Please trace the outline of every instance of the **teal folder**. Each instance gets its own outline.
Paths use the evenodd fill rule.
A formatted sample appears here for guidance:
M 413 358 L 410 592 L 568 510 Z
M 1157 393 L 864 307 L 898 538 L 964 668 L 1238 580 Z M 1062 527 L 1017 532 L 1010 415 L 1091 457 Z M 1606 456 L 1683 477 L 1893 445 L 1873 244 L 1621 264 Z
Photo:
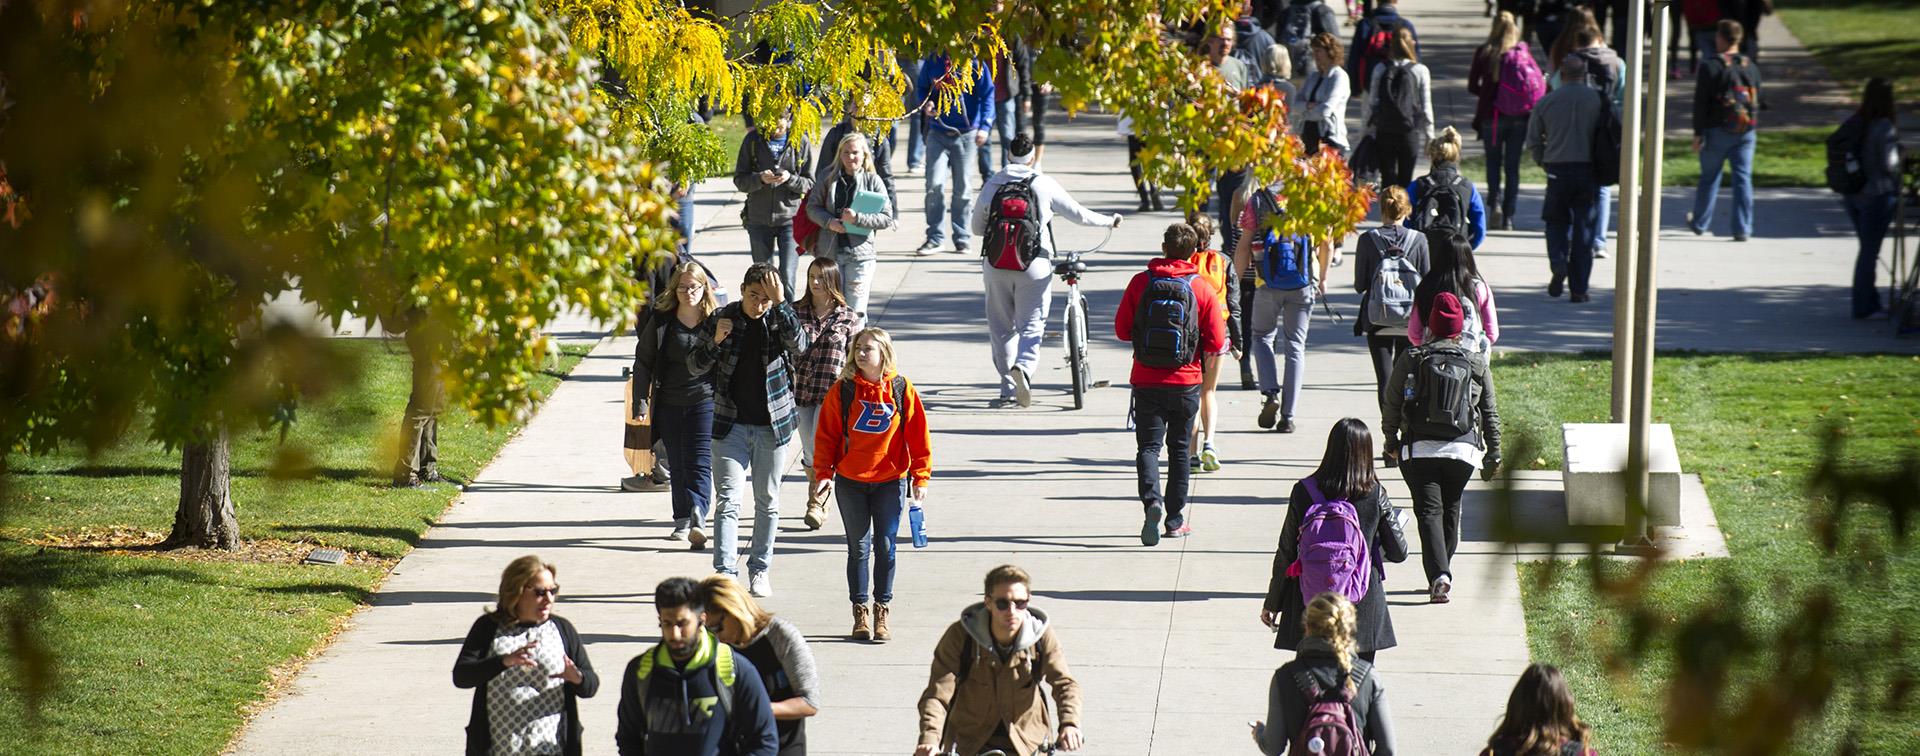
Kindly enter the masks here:
M 855 195 L 848 208 L 858 214 L 872 214 L 881 212 L 886 207 L 886 197 L 882 194 L 865 190 L 859 190 Z M 844 224 L 848 234 L 863 236 L 870 234 L 873 230 L 852 224 Z

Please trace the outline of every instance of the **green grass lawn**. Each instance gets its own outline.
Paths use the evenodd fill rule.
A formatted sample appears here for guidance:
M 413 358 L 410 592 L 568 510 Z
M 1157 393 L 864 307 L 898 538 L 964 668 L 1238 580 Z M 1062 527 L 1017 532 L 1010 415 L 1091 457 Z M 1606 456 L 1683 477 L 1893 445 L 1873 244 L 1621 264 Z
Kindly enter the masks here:
M 216 561 L 92 550 L 42 548 L 30 542 L 85 531 L 168 532 L 177 499 L 179 455 L 150 444 L 129 444 L 89 461 L 77 453 L 19 460 L 9 491 L 11 518 L 0 531 L 0 589 L 35 582 L 50 589 L 41 600 L 26 605 L 55 654 L 57 688 L 45 705 L 41 726 L 22 729 L 25 710 L 11 663 L 0 668 L 0 717 L 10 722 L 0 753 L 218 753 L 242 722 L 244 709 L 268 691 L 271 670 L 316 650 L 345 616 L 366 600 L 386 574 L 460 493 L 449 483 L 404 490 L 388 488 L 391 455 L 409 384 L 407 354 L 396 342 L 357 341 L 343 344 L 365 367 L 361 383 L 302 408 L 287 442 L 303 446 L 316 470 L 311 480 L 271 480 L 264 473 L 279 441 L 276 432 L 237 433 L 232 440 L 232 492 L 244 538 L 336 546 L 353 553 L 344 567 Z M 498 452 L 517 428 L 488 431 L 457 411 L 442 416 L 438 447 L 443 473 L 467 481 Z M 545 395 L 588 351 L 582 346 L 566 348 L 562 361 L 535 382 Z M 11 642 L 0 637 L 0 655 L 12 656 Z
M 1920 22 L 1920 0 L 1774 0 L 1782 20 L 1809 51 L 1815 55 L 1839 81 L 1855 92 L 1871 76 L 1889 76 L 1896 82 L 1896 90 L 1904 100 L 1920 93 L 1920 36 L 1914 33 Z
M 1763 128 L 1759 131 L 1753 181 L 1756 187 L 1790 188 L 1795 187 L 1825 188 L 1825 140 L 1831 129 L 1793 129 L 1771 130 Z M 1691 187 L 1697 183 L 1700 175 L 1698 158 L 1691 150 L 1691 135 L 1669 138 L 1665 147 L 1662 172 L 1663 184 L 1669 187 Z M 1462 160 L 1462 171 L 1484 194 L 1486 190 L 1485 160 L 1477 154 Z M 1521 177 L 1522 184 L 1545 184 L 1544 170 L 1523 155 Z
M 1658 573 L 1646 595 L 1657 614 L 1680 618 L 1744 590 L 1749 598 L 1739 610 L 1762 639 L 1783 625 L 1792 600 L 1821 585 L 1836 588 L 1843 615 L 1835 631 L 1841 643 L 1867 638 L 1888 628 L 1920 627 L 1920 554 L 1912 550 L 1872 566 L 1885 569 L 1883 579 L 1849 572 L 1860 560 L 1829 559 L 1814 544 L 1805 490 L 1811 466 L 1820 458 L 1821 429 L 1831 422 L 1845 431 L 1847 464 L 1871 468 L 1889 466 L 1902 454 L 1920 451 L 1920 358 L 1907 356 L 1715 355 L 1672 354 L 1656 360 L 1654 420 L 1673 424 L 1684 470 L 1701 475 L 1733 557 L 1671 565 Z M 1603 649 L 1620 647 L 1629 631 L 1597 594 L 1587 570 L 1528 565 L 1521 569 L 1530 648 L 1536 660 L 1556 664 L 1569 672 L 1583 717 L 1596 728 L 1601 753 L 1645 753 L 1662 741 L 1663 679 L 1671 668 L 1673 645 L 1662 639 L 1645 661 L 1614 677 L 1604 667 Z M 1509 440 L 1528 435 L 1541 445 L 1537 457 L 1520 463 L 1549 470 L 1559 468 L 1559 423 L 1606 421 L 1611 367 L 1605 356 L 1518 354 L 1494 363 L 1502 418 Z M 1863 711 L 1864 701 L 1843 697 L 1824 717 L 1799 735 L 1799 752 L 1837 753 L 1849 727 L 1861 728 L 1860 753 L 1913 753 L 1920 742 L 1920 715 Z M 1887 691 L 1898 669 L 1920 669 L 1920 645 L 1908 642 L 1903 658 L 1870 657 L 1868 679 L 1841 681 Z M 1762 653 L 1747 668 L 1768 669 L 1779 661 Z M 1610 577 L 1626 574 L 1625 565 L 1610 562 L 1601 566 Z M 1877 537 L 1886 532 L 1883 517 L 1866 530 Z
M 727 159 L 725 169 L 714 176 L 731 176 L 735 158 L 738 154 L 747 131 L 743 121 L 739 115 L 728 113 L 717 113 L 709 123 L 709 127 L 720 137 L 723 153 Z

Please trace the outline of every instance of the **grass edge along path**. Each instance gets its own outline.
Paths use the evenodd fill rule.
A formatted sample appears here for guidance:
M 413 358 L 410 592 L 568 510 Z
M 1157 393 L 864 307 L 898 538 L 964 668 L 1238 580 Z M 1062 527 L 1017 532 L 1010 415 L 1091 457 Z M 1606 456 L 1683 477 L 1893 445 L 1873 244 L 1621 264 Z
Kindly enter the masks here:
M 1776 0 L 1776 9 L 1780 19 L 1800 42 L 1849 93 L 1857 93 L 1866 80 L 1873 76 L 1887 76 L 1894 81 L 1898 98 L 1910 98 L 1920 95 L 1920 38 L 1912 33 L 1920 18 L 1920 2 L 1906 0 Z
M 1920 357 L 1900 355 L 1671 354 L 1656 359 L 1654 421 L 1673 423 L 1684 471 L 1701 475 L 1732 554 L 1728 559 L 1670 563 L 1651 582 L 1645 605 L 1670 626 L 1714 605 L 1743 618 L 1762 647 L 1772 642 L 1812 586 L 1835 588 L 1845 618 L 1834 629 L 1838 643 L 1850 643 L 1890 628 L 1920 626 L 1920 550 L 1913 545 L 1873 566 L 1883 577 L 1851 574 L 1867 557 L 1828 559 L 1814 544 L 1805 478 L 1820 456 L 1821 430 L 1833 423 L 1846 435 L 1846 464 L 1880 469 L 1920 447 Z M 1664 742 L 1663 715 L 1675 648 L 1666 635 L 1625 671 L 1607 668 L 1604 651 L 1623 647 L 1630 632 L 1593 586 L 1591 561 L 1520 565 L 1530 653 L 1565 670 L 1601 753 L 1643 753 Z M 1523 466 L 1555 470 L 1559 465 L 1558 425 L 1562 422 L 1605 422 L 1611 372 L 1606 354 L 1505 354 L 1493 365 L 1508 439 L 1529 436 L 1539 446 L 1534 459 L 1517 461 Z M 1851 726 L 1860 726 L 1860 753 L 1908 753 L 1920 739 L 1920 717 L 1873 709 L 1885 701 L 1861 700 L 1846 691 L 1867 690 L 1883 696 L 1901 671 L 1920 669 L 1920 647 L 1909 642 L 1904 659 L 1872 658 L 1868 681 L 1842 680 L 1832 706 L 1815 721 L 1802 722 L 1796 752 L 1837 753 Z M 1869 543 L 1887 546 L 1885 515 L 1862 516 L 1856 507 L 1851 525 Z M 1737 683 L 1781 661 L 1764 651 L 1745 659 Z M 1607 577 L 1622 578 L 1630 570 L 1626 563 L 1605 560 L 1599 567 Z
M 1754 188 L 1825 188 L 1825 140 L 1833 129 L 1825 127 L 1814 127 L 1787 129 L 1769 129 L 1762 127 L 1758 133 L 1753 172 Z M 1662 174 L 1664 187 L 1695 187 L 1700 177 L 1699 158 L 1691 151 L 1689 135 L 1669 135 L 1664 152 Z M 1486 162 L 1483 155 L 1476 153 L 1462 158 L 1461 174 L 1473 182 L 1484 198 L 1487 192 Z M 1546 181 L 1544 170 L 1523 152 L 1520 178 L 1523 185 L 1544 185 Z M 1727 187 L 1729 180 L 1723 170 L 1722 186 Z M 1468 131 L 1463 138 L 1474 138 Z
M 115 542 L 155 540 L 166 532 L 177 495 L 178 456 L 144 443 L 127 444 L 90 461 L 75 453 L 24 459 L 5 495 L 17 498 L 13 516 L 0 531 L 0 593 L 35 614 L 42 639 L 54 650 L 56 684 L 37 727 L 28 722 L 13 665 L 0 666 L 0 715 L 18 724 L 0 742 L 0 753 L 218 753 L 228 746 L 247 721 L 367 603 L 396 563 L 462 494 L 451 483 L 396 490 L 386 484 L 394 439 L 409 384 L 407 355 L 396 344 L 370 340 L 339 343 L 344 353 L 362 363 L 362 380 L 301 408 L 288 442 L 305 444 L 312 478 L 274 481 L 264 472 L 276 446 L 274 432 L 234 432 L 233 491 L 245 544 L 242 562 L 220 552 L 151 552 L 115 548 Z M 526 421 L 488 432 L 458 409 L 441 417 L 439 440 L 443 473 L 468 481 L 502 451 Z M 559 363 L 534 379 L 539 396 L 548 397 L 593 345 L 564 345 Z M 343 548 L 350 559 L 342 566 L 304 566 L 292 563 L 317 544 Z M 17 586 L 30 575 L 49 588 L 36 597 L 25 597 Z M 0 654 L 12 655 L 10 640 L 0 636 Z

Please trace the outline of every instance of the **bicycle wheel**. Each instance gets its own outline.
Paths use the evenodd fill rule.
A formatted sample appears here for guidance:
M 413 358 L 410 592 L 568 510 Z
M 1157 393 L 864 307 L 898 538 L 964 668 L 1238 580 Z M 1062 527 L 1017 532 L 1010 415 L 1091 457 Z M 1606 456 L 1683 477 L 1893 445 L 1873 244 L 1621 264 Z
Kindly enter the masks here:
M 1069 298 L 1066 321 L 1067 353 L 1071 376 L 1071 386 L 1075 409 L 1082 409 L 1084 405 L 1084 396 L 1090 385 L 1090 368 L 1087 358 L 1087 337 L 1085 300 L 1075 292 Z

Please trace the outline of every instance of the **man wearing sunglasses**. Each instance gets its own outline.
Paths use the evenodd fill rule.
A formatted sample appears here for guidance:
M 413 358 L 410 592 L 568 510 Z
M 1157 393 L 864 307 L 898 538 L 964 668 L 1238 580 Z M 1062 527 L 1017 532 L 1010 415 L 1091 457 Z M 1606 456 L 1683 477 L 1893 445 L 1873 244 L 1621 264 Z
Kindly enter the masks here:
M 1045 613 L 1030 605 L 1030 576 L 1018 566 L 1004 565 L 992 569 L 985 578 L 985 600 L 966 608 L 937 644 L 929 682 L 920 699 L 920 734 L 915 756 L 998 753 L 1029 755 L 1054 750 L 1077 751 L 1083 742 L 1078 723 L 1081 691 L 1069 671 L 1060 642 L 1050 628 Z M 1059 717 L 1057 732 L 1050 722 L 1042 680 L 1051 688 Z

